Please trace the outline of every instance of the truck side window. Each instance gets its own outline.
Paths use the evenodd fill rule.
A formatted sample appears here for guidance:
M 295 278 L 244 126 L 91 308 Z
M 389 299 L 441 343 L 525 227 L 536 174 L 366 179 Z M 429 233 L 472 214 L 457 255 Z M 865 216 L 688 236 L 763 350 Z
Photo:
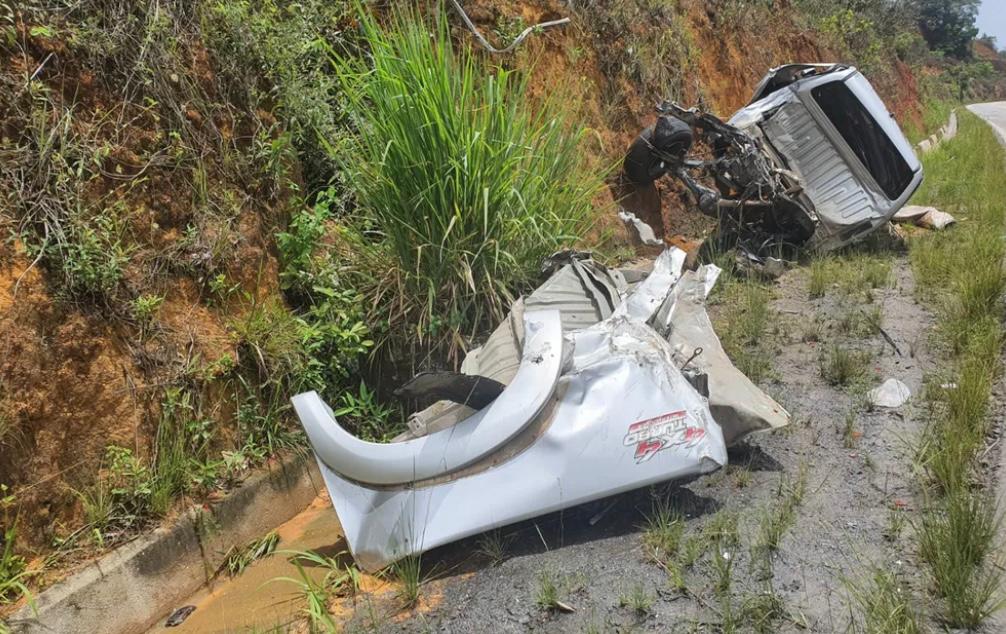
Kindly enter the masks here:
M 873 176 L 889 199 L 894 200 L 901 195 L 912 180 L 913 174 L 909 166 L 890 139 L 876 121 L 844 83 L 836 81 L 820 85 L 811 90 L 812 96 L 864 166 Z

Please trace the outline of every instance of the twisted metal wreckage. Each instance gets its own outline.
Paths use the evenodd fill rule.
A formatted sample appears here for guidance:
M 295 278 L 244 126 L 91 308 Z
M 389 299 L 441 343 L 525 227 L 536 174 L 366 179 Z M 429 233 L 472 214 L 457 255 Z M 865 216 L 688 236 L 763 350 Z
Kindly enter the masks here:
M 537 290 L 518 302 L 483 346 L 467 355 L 460 372 L 418 377 L 433 393 L 449 391 L 451 382 L 461 384 L 454 401 L 439 401 L 412 416 L 408 436 L 390 444 L 366 443 L 343 430 L 317 392 L 298 395 L 292 400 L 311 442 L 353 555 L 360 566 L 371 571 L 398 559 L 490 529 L 654 483 L 714 470 L 726 464 L 726 445 L 752 431 L 786 425 L 789 414 L 732 366 L 714 333 L 703 304 L 720 271 L 712 264 L 684 272 L 685 253 L 673 247 L 659 256 L 648 276 L 633 270 L 610 270 L 590 260 L 571 257 Z M 479 403 L 465 396 L 477 393 Z
M 421 374 L 400 391 L 411 399 L 439 400 L 410 418 L 408 432 L 390 444 L 363 442 L 340 427 L 332 411 L 315 391 L 293 397 L 294 407 L 307 432 L 352 553 L 360 567 L 373 571 L 396 560 L 478 533 L 640 487 L 715 470 L 727 464 L 726 447 L 752 432 L 782 427 L 790 415 L 731 364 L 715 333 L 704 306 L 721 270 L 710 264 L 686 272 L 684 251 L 670 247 L 656 259 L 650 271 L 605 268 L 584 254 L 568 252 L 546 261 L 547 282 L 518 302 L 484 344 L 466 355 L 460 371 Z M 726 123 L 707 114 L 664 103 L 657 125 L 643 132 L 626 157 L 624 174 L 641 187 L 670 172 L 692 191 L 701 210 L 718 217 L 737 244 L 754 259 L 788 245 L 825 250 L 853 242 L 887 223 L 922 181 L 921 165 L 867 80 L 853 68 L 835 65 L 792 65 L 773 70 L 757 88 L 754 100 Z M 695 129 L 703 134 L 713 151 L 712 161 L 688 159 Z M 703 185 L 688 170 L 714 178 L 717 191 Z
M 791 64 L 771 70 L 756 88 L 752 100 L 725 122 L 711 114 L 665 102 L 659 105 L 657 123 L 643 131 L 629 149 L 623 171 L 629 201 L 647 197 L 639 194 L 653 191 L 653 182 L 667 173 L 688 188 L 701 212 L 718 220 L 720 246 L 735 246 L 754 259 L 785 255 L 804 249 L 824 252 L 854 243 L 885 226 L 922 183 L 923 169 L 904 133 L 865 77 L 856 68 L 837 64 Z M 635 211 L 660 224 L 659 209 L 631 209 L 623 209 L 622 218 L 645 231 Z M 705 159 L 688 156 L 697 137 L 712 157 Z M 711 180 L 715 188 L 703 184 L 702 179 Z

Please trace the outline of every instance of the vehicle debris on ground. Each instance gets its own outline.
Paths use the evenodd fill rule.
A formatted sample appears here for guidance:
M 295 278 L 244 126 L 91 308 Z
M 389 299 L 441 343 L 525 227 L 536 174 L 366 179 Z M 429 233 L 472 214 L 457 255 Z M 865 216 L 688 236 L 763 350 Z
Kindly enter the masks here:
M 911 392 L 908 386 L 900 380 L 893 378 L 888 378 L 879 386 L 869 391 L 867 395 L 868 400 L 871 405 L 876 407 L 895 408 L 899 407 L 909 400 Z
M 639 208 L 660 204 L 654 182 L 668 174 L 685 186 L 701 212 L 719 221 L 713 246 L 720 249 L 735 247 L 757 258 L 792 253 L 800 249 L 824 252 L 857 242 L 886 224 L 919 187 L 923 178 L 922 166 L 897 123 L 866 78 L 854 67 L 837 64 L 791 64 L 772 69 L 759 83 L 749 104 L 724 121 L 709 113 L 670 102 L 659 104 L 657 122 L 643 131 L 629 149 L 622 166 L 623 206 L 627 213 L 660 223 L 660 210 Z M 711 158 L 690 155 L 697 140 Z
M 306 430 L 356 562 L 365 570 L 376 570 L 392 562 L 471 535 L 652 484 L 712 471 L 727 464 L 726 446 L 752 432 L 786 426 L 790 415 L 730 363 L 705 312 L 705 301 L 721 271 L 711 264 L 685 272 L 685 252 L 672 246 L 653 262 L 652 269 L 607 269 L 583 253 L 567 252 L 551 257 L 544 268 L 549 277 L 538 289 L 518 301 L 483 345 L 467 354 L 459 373 L 436 373 L 408 383 L 408 398 L 435 402 L 411 416 L 407 433 L 387 444 L 365 442 L 342 430 L 328 405 L 313 391 L 293 397 L 294 407 Z
M 950 214 L 937 209 L 935 207 L 910 205 L 902 208 L 892 217 L 892 222 L 900 224 L 909 224 L 933 230 L 942 230 L 952 224 L 956 223 L 956 219 Z

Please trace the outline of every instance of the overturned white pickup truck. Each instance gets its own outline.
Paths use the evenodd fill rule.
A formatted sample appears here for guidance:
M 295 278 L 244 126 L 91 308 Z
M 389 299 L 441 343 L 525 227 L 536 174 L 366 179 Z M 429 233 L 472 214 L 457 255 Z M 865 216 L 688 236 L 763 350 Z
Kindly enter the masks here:
M 895 120 L 865 77 L 853 67 L 836 64 L 791 64 L 771 70 L 757 87 L 750 103 L 724 122 L 713 115 L 667 102 L 660 104 L 657 123 L 643 131 L 629 149 L 622 167 L 626 182 L 637 189 L 653 187 L 653 181 L 665 174 L 675 177 L 691 191 L 701 212 L 720 220 L 720 235 L 756 256 L 775 254 L 790 247 L 826 251 L 855 242 L 882 226 L 905 204 L 923 180 L 922 166 Z M 703 140 L 713 157 L 705 160 L 687 156 L 696 138 Z M 702 184 L 702 176 L 714 181 L 715 189 Z
M 428 395 L 440 400 L 412 416 L 409 433 L 387 445 L 362 441 L 340 427 L 331 410 L 314 391 L 293 397 L 294 407 L 307 432 L 352 553 L 360 567 L 372 571 L 399 559 L 487 530 L 651 484 L 714 470 L 727 463 L 726 445 L 753 431 L 786 425 L 790 415 L 732 366 L 713 331 L 703 304 L 720 271 L 714 265 L 683 272 L 685 253 L 673 248 L 662 253 L 649 272 L 606 269 L 582 254 L 567 253 L 550 261 L 551 276 L 536 291 L 514 303 L 509 314 L 483 346 L 467 355 L 461 371 L 422 374 L 403 389 L 411 399 Z

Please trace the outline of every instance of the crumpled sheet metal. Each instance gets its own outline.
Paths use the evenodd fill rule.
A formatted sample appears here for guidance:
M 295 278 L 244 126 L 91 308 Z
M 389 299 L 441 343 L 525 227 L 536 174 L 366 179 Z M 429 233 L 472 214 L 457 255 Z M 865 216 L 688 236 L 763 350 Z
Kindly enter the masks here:
M 687 271 L 675 287 L 673 304 L 663 323 L 654 323 L 655 328 L 669 330 L 668 336 L 679 366 L 692 357 L 697 349 L 701 348 L 702 352 L 693 358 L 688 365 L 708 374 L 709 404 L 712 415 L 723 430 L 725 442 L 730 445 L 749 433 L 786 426 L 790 420 L 790 414 L 785 409 L 755 385 L 731 363 L 716 334 L 705 308 L 705 301 L 720 273 L 720 269 L 712 265 L 703 265 L 696 271 Z
M 728 462 L 722 432 L 711 415 L 706 401 L 688 382 L 675 364 L 673 347 L 647 323 L 663 302 L 630 302 L 634 309 L 620 312 L 591 326 L 563 334 L 569 352 L 549 403 L 517 439 L 476 463 L 433 479 L 400 486 L 367 486 L 340 473 L 341 467 L 318 454 L 320 466 L 353 555 L 362 569 L 376 570 L 400 558 L 494 528 L 647 485 L 714 470 Z M 298 409 L 298 415 L 328 418 L 315 424 L 335 425 L 331 413 Z M 657 263 L 654 274 L 671 279 L 664 267 L 676 259 L 671 256 Z M 499 398 L 507 398 L 512 385 Z M 486 409 L 472 416 L 478 420 Z
M 483 345 L 470 351 L 462 362 L 461 373 L 483 376 L 508 385 L 518 368 L 524 339 L 523 316 L 526 311 L 555 309 L 559 311 L 563 330 L 568 332 L 594 324 L 609 316 L 622 301 L 623 295 L 633 286 L 620 271 L 608 269 L 589 260 L 571 259 L 530 295 L 514 302 L 509 313 Z M 411 415 L 408 422 L 409 431 L 395 440 L 414 438 L 449 427 L 471 415 L 475 411 L 465 405 L 441 401 Z
M 722 347 L 705 310 L 705 300 L 715 284 L 720 272 L 716 266 L 705 265 L 696 272 L 682 272 L 686 254 L 679 249 L 669 248 L 657 258 L 650 273 L 633 286 L 625 301 L 615 307 L 613 314 L 630 316 L 648 322 L 662 337 L 668 337 L 678 352 L 677 362 L 679 367 L 697 347 L 704 351 L 690 365 L 709 374 L 709 399 L 714 418 L 723 430 L 727 444 L 731 445 L 750 433 L 777 428 L 789 423 L 790 415 L 733 366 Z M 471 352 L 462 365 L 463 372 L 485 376 L 507 383 L 506 376 L 497 369 L 517 367 L 521 338 L 510 324 L 514 323 L 513 315 L 523 314 L 525 303 L 518 299 L 510 315 L 497 329 L 482 348 Z M 589 319 L 593 309 L 594 318 L 591 324 L 601 321 L 600 310 L 595 307 L 593 296 L 567 267 L 558 272 L 528 298 L 528 305 L 564 309 L 573 319 L 564 319 L 564 326 Z M 411 437 L 444 429 L 471 415 L 474 410 L 456 403 L 438 402 L 410 417 Z

